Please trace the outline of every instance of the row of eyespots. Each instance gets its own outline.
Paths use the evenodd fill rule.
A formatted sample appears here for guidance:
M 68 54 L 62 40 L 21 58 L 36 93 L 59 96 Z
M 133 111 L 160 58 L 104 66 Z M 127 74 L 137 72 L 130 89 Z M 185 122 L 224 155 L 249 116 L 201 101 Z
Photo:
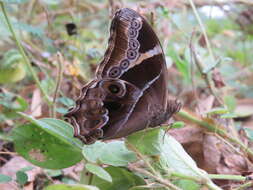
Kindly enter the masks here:
M 129 40 L 128 45 L 129 45 L 128 48 L 126 55 L 126 56 L 129 60 L 133 60 L 136 59 L 139 53 L 138 52 L 140 45 L 138 40 L 137 39 L 138 34 L 140 29 L 141 29 L 142 25 L 141 21 L 135 18 L 133 18 L 131 22 L 130 27 L 128 31 Z
M 133 18 L 129 16 L 128 19 L 132 19 L 130 21 L 130 26 L 128 30 L 128 38 L 129 36 L 128 44 L 128 48 L 126 54 L 126 59 L 124 59 L 120 62 L 120 66 L 115 66 L 110 69 L 109 73 L 109 77 L 112 78 L 116 78 L 120 76 L 122 74 L 123 70 L 125 70 L 129 67 L 130 63 L 131 60 L 135 60 L 138 56 L 138 52 L 140 45 L 137 39 L 138 33 L 142 26 L 142 25 L 141 21 L 135 18 Z M 126 16 L 128 16 L 127 14 Z

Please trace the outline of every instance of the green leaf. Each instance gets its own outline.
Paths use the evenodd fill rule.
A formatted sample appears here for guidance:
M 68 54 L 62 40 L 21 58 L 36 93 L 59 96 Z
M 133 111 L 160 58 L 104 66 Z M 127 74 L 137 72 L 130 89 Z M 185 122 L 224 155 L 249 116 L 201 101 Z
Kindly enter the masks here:
M 230 95 L 224 97 L 224 102 L 226 106 L 227 106 L 229 111 L 232 112 L 233 112 L 236 106 L 236 100 L 234 96 L 228 96 Z
M 44 170 L 48 176 L 53 177 L 59 176 L 63 174 L 62 171 L 63 170 L 58 170 L 44 169 Z
M 74 165 L 82 159 L 81 148 L 81 142 L 73 137 L 73 130 L 71 126 L 67 123 L 61 120 L 46 118 L 38 120 L 26 115 L 20 114 L 31 121 L 33 123 L 20 126 L 16 128 L 12 131 L 12 136 L 14 140 L 15 149 L 19 154 L 32 163 L 39 166 L 44 168 L 55 169 L 59 169 L 68 167 Z
M 250 128 L 243 128 L 244 132 L 245 130 L 246 135 L 249 139 L 249 140 L 253 141 L 253 130 Z
M 218 114 L 219 115 L 228 113 L 230 111 L 228 109 L 220 107 L 216 107 L 218 108 L 214 108 L 208 111 L 207 114 L 211 115 L 215 115 Z
M 112 178 L 112 183 L 111 183 L 96 176 L 93 177 L 92 180 L 91 184 L 96 186 L 100 188 L 102 190 L 128 190 L 132 187 L 134 187 L 140 185 L 144 185 L 146 184 L 144 180 L 140 177 L 128 171 L 124 168 L 114 167 L 115 166 L 110 166 L 106 168 L 103 168 L 109 173 Z
M 26 173 L 22 171 L 18 171 L 16 174 L 16 179 L 17 183 L 21 185 L 25 185 L 27 183 L 28 179 L 28 177 Z
M 23 113 L 18 113 L 22 116 L 29 121 L 47 132 L 53 136 L 54 136 L 60 140 L 72 146 L 77 150 L 80 151 L 81 147 L 82 149 L 82 144 L 78 139 L 74 138 L 73 139 L 74 133 L 74 131 L 72 126 L 68 123 L 62 120 L 51 118 L 46 118 L 40 119 L 38 120 L 30 116 Z
M 100 190 L 96 187 L 87 185 L 75 185 L 59 184 L 54 184 L 56 185 L 51 185 L 43 189 L 44 190 Z
M 114 142 L 105 143 L 101 142 L 97 142 L 91 145 L 85 145 L 83 148 L 83 154 L 85 158 L 89 161 L 95 163 L 97 163 L 102 162 L 100 163 L 116 166 L 127 166 L 129 162 L 133 162 L 137 160 L 135 154 L 127 149 L 124 142 L 122 141 L 112 141 Z
M 188 63 L 189 62 L 185 60 L 180 57 L 180 55 L 178 55 L 177 51 L 172 47 L 174 46 L 169 46 L 168 48 L 167 55 L 171 57 L 175 64 L 177 68 L 182 74 L 184 78 L 185 81 L 188 82 L 190 81 L 190 70 L 189 70 L 190 68 Z
M 131 162 L 133 162 L 137 160 L 136 156 L 133 152 L 128 150 L 126 147 L 124 142 L 122 141 L 114 141 L 106 144 L 103 149 L 104 150 L 100 157 L 100 160 L 102 163 L 114 166 L 126 166 Z
M 3 183 L 7 183 L 11 181 L 12 179 L 12 178 L 6 175 L 2 174 L 0 174 L 0 184 Z
M 61 107 L 57 107 L 56 110 L 57 112 L 63 115 L 67 113 L 69 109 Z
M 236 118 L 240 116 L 234 113 L 226 113 L 228 114 L 224 114 L 219 117 L 222 118 L 227 118 L 225 119 L 230 118 Z
M 18 95 L 13 93 L 7 92 L 3 92 L 5 93 L 0 93 L 0 105 L 2 105 L 7 109 L 17 112 L 18 111 L 25 111 L 28 107 L 29 106 L 25 99 Z
M 75 101 L 72 100 L 72 99 L 65 97 L 61 97 L 57 99 L 59 100 L 58 101 L 64 105 L 68 107 L 74 106 L 75 105 Z
M 90 162 L 96 163 L 98 162 L 101 155 L 102 154 L 103 154 L 104 149 L 103 147 L 107 144 L 99 141 L 98 141 L 93 144 L 89 145 L 84 145 L 83 148 L 82 152 L 85 158 Z
M 175 182 L 175 186 L 176 185 L 182 189 L 185 190 L 199 190 L 201 186 L 195 182 L 191 180 L 181 179 L 183 180 L 179 180 Z
M 180 121 L 176 122 L 174 122 L 170 127 L 170 129 L 179 128 L 183 128 L 185 125 L 185 123 Z
M 102 179 L 103 179 L 109 182 L 112 182 L 112 179 L 109 173 L 101 167 L 97 165 L 89 163 L 88 162 L 85 166 L 86 169 L 90 172 L 94 174 Z

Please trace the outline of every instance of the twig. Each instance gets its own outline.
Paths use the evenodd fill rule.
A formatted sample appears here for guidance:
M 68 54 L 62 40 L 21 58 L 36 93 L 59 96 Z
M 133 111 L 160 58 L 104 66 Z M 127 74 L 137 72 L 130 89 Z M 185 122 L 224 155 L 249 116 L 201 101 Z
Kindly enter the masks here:
M 57 75 L 57 79 L 55 91 L 53 96 L 52 111 L 52 117 L 56 118 L 56 100 L 58 96 L 58 93 L 60 88 L 61 80 L 62 82 L 63 70 L 64 62 L 62 54 L 59 51 L 57 54 L 58 71 Z
M 194 96 L 197 102 L 199 102 L 199 98 L 197 92 L 194 78 L 195 74 L 194 76 L 194 64 L 193 57 L 194 57 L 193 53 L 192 49 L 193 51 L 193 38 L 195 34 L 195 29 L 194 29 L 191 35 L 190 40 L 189 49 L 190 47 L 190 64 L 191 62 L 190 67 L 191 78 L 193 93 L 194 91 Z
M 15 152 L 6 152 L 0 151 L 0 154 L 15 155 L 17 155 L 17 153 Z
M 192 8 L 196 18 L 200 26 L 202 32 L 204 36 L 204 38 L 206 42 L 207 48 L 214 64 L 215 61 L 214 54 L 213 54 L 211 46 L 208 38 L 207 35 L 204 24 L 203 23 L 199 15 L 195 6 L 195 5 L 192 0 L 189 0 L 190 4 Z
M 207 85 L 209 90 L 210 90 L 210 92 L 216 99 L 219 103 L 221 105 L 223 105 L 223 101 L 220 99 L 216 93 L 213 83 L 209 77 L 207 73 L 203 72 L 204 70 L 204 68 L 202 62 L 201 62 L 196 54 L 194 46 L 191 47 L 192 54 L 194 58 L 196 65 L 204 80 Z
M 252 187 L 253 183 L 252 181 L 249 182 L 244 184 L 239 186 L 240 187 L 238 187 L 232 190 L 239 190 L 248 189 L 248 187 Z
M 4 2 L 0 1 L 0 3 L 1 9 L 4 15 L 5 20 L 10 31 L 18 48 L 20 53 L 22 56 L 24 60 L 24 62 L 27 66 L 34 79 L 36 84 L 41 91 L 44 96 L 46 101 L 48 105 L 51 105 L 51 102 L 48 95 L 41 85 L 41 84 L 35 72 L 32 67 L 31 63 L 24 50 L 21 44 L 21 43 L 17 37 L 10 22 L 10 21 L 5 8 Z

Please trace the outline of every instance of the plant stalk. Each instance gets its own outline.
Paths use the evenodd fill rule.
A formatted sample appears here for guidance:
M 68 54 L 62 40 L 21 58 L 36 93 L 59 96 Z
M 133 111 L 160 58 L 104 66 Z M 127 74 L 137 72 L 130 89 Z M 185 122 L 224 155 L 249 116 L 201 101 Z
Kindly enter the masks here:
M 20 53 L 22 56 L 24 60 L 24 62 L 27 66 L 29 70 L 32 75 L 33 79 L 34 79 L 36 84 L 42 93 L 48 105 L 51 105 L 52 103 L 48 95 L 44 89 L 42 87 L 38 77 L 37 76 L 35 72 L 32 67 L 31 63 L 24 50 L 21 44 L 19 39 L 18 39 L 12 26 L 9 18 L 7 14 L 7 12 L 5 8 L 4 2 L 0 1 L 0 6 L 2 11 L 4 15 L 5 20 L 7 24 L 8 28 L 12 35 Z

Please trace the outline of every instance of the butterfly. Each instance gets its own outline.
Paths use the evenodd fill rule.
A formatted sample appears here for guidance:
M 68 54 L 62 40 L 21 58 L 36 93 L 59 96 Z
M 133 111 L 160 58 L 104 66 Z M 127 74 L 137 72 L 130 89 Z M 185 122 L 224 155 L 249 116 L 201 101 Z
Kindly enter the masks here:
M 140 14 L 133 10 L 128 8 L 118 9 L 112 20 L 110 30 L 110 35 L 106 52 L 96 71 L 95 78 L 84 86 L 81 90 L 80 96 L 76 99 L 76 104 L 65 116 L 74 128 L 74 136 L 78 138 L 85 144 L 91 144 L 100 139 L 112 139 L 124 137 L 134 132 L 150 127 L 154 127 L 163 123 L 175 113 L 179 111 L 181 104 L 176 100 L 168 100 L 168 95 L 167 88 L 168 84 L 166 63 L 162 48 L 158 38 L 152 28 L 145 19 Z

